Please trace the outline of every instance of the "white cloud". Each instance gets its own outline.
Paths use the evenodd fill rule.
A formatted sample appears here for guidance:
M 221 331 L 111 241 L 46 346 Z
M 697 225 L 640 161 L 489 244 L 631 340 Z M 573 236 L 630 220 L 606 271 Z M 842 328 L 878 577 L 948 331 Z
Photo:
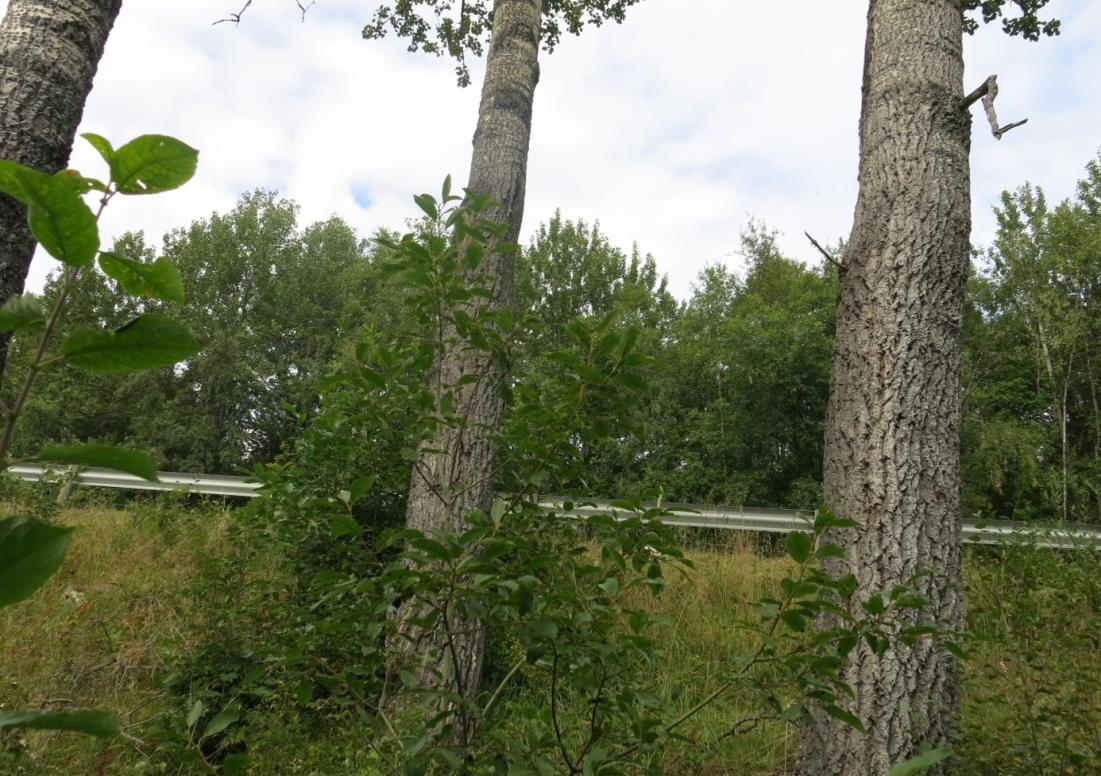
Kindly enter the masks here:
M 646 0 L 629 12 L 627 21 L 564 40 L 554 54 L 543 58 L 534 114 L 525 233 L 560 207 L 565 216 L 599 220 L 613 242 L 653 253 L 678 294 L 685 295 L 700 267 L 734 252 L 749 213 L 785 233 L 781 244 L 792 256 L 815 260 L 802 231 L 829 242 L 848 234 L 856 193 L 857 133 L 866 2 L 791 0 L 783 4 L 721 0 Z M 450 61 L 406 53 L 401 41 L 363 41 L 359 32 L 374 6 L 361 0 L 318 0 L 303 23 L 291 0 L 255 2 L 239 27 L 210 24 L 234 8 L 235 0 L 127 0 L 111 37 L 81 127 L 120 141 L 143 132 L 172 133 L 202 150 L 197 180 L 175 193 L 120 202 L 105 216 L 105 235 L 142 227 L 151 237 L 232 206 L 242 191 L 271 186 L 299 202 L 306 222 L 338 213 L 364 233 L 380 226 L 399 227 L 412 212 L 411 194 L 436 188 L 446 173 L 465 179 L 478 101 L 479 67 L 472 88 L 458 89 Z M 969 88 L 996 71 L 1002 88 L 998 108 L 1003 121 L 1027 116 L 1031 123 L 995 143 L 978 115 L 973 148 L 974 240 L 988 242 L 994 230 L 990 209 L 999 191 L 1032 179 L 1056 198 L 1067 196 L 1086 161 L 1096 155 L 1101 114 L 1101 52 L 1095 38 L 1101 27 L 1101 4 L 1081 0 L 1054 0 L 1050 11 L 1064 19 L 1064 36 L 1030 45 L 987 28 L 967 44 Z M 94 171 L 99 159 L 78 141 L 73 166 Z M 32 269 L 32 285 L 39 285 L 51 262 L 41 257 Z M 355 201 L 365 191 L 371 198 L 366 210 Z

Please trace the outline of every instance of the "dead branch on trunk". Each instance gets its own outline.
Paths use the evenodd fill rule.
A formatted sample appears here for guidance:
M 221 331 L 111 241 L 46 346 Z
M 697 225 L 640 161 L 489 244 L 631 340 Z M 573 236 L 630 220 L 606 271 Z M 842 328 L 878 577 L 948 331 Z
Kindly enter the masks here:
M 827 261 L 837 267 L 840 272 L 844 272 L 845 268 L 843 264 L 832 256 L 821 244 L 806 231 L 803 232 L 811 243 L 821 254 Z
M 994 106 L 994 100 L 998 94 L 997 75 L 991 75 L 983 84 L 965 97 L 961 105 L 962 110 L 967 110 L 977 101 L 981 99 L 994 137 L 999 140 L 1011 129 L 1024 125 L 1029 119 L 1025 119 L 1002 126 L 999 125 Z

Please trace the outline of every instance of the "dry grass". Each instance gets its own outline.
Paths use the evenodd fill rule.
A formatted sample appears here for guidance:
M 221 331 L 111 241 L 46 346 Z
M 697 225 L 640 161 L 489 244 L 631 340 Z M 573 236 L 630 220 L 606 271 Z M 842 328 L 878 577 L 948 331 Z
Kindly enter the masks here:
M 149 729 L 148 720 L 168 708 L 171 700 L 161 694 L 169 651 L 185 652 L 199 640 L 195 623 L 202 622 L 191 584 L 209 560 L 222 554 L 229 520 L 219 512 L 154 505 L 132 511 L 69 509 L 54 519 L 78 529 L 62 571 L 30 600 L 0 612 L 0 708 L 93 706 L 117 711 L 130 732 L 140 737 Z M 1101 708 L 1098 636 L 1101 560 L 1037 555 L 995 559 L 969 555 L 967 580 L 972 602 L 972 626 L 997 636 L 983 643 L 968 670 L 964 706 L 965 739 L 960 749 L 971 757 L 961 773 L 1030 775 L 1029 742 L 1018 718 L 1001 720 L 1002 731 L 992 729 L 990 721 L 1029 710 L 1024 691 L 1035 685 L 1061 696 L 1073 680 L 1076 701 Z M 688 554 L 698 569 L 687 577 L 673 576 L 660 597 L 636 590 L 637 602 L 668 621 L 657 634 L 663 653 L 655 658 L 653 691 L 682 712 L 717 687 L 733 670 L 732 656 L 751 653 L 756 637 L 741 622 L 751 618 L 750 602 L 773 591 L 790 566 L 770 541 L 730 533 L 705 546 L 698 538 Z M 683 727 L 684 742 L 670 749 L 664 763 L 667 774 L 778 776 L 791 771 L 797 743 L 791 728 L 768 725 L 741 736 L 722 737 L 733 721 L 753 713 L 752 699 L 734 694 L 700 712 Z M 130 774 L 167 772 L 125 741 L 101 742 L 75 735 L 42 732 L 0 737 L 0 774 Z M 359 776 L 370 771 L 354 765 L 362 737 L 335 728 L 324 737 L 308 740 L 283 717 L 272 717 L 249 727 L 249 743 L 259 773 L 277 773 L 273 764 L 297 762 L 327 763 L 294 771 L 327 776 Z M 1046 644 L 1041 661 L 991 675 L 985 668 L 1019 663 L 1028 646 L 1042 641 Z M 1080 714 L 1072 739 L 1090 747 L 1089 720 Z M 1060 725 L 1069 718 L 1052 719 L 1049 735 L 1069 736 Z M 1002 701 L 979 703 L 978 695 L 1005 695 Z M 1008 748 L 1003 733 L 1017 741 Z
M 62 570 L 29 600 L 0 611 L 0 643 L 4 655 L 0 668 L 0 707 L 59 708 L 96 706 L 117 712 L 125 724 L 140 730 L 142 722 L 160 710 L 158 686 L 163 673 L 165 648 L 187 641 L 191 615 L 184 589 L 198 569 L 204 554 L 215 551 L 226 520 L 208 509 L 192 517 L 183 511 L 152 507 L 143 513 L 100 509 L 67 509 L 55 521 L 78 527 Z M 0 770 L 17 773 L 71 774 L 120 772 L 111 764 L 124 753 L 125 743 L 104 744 L 70 734 L 28 732 L 7 740 L 9 762 L 2 759 L 4 746 L 0 744 Z

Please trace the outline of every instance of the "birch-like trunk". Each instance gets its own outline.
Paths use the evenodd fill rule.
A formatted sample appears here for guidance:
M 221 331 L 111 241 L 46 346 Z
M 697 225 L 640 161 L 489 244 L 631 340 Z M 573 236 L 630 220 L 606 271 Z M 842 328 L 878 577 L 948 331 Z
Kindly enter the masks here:
M 108 36 L 121 6 L 121 0 L 9 0 L 7 12 L 0 26 L 0 157 L 51 173 L 66 168 L 76 132 Z M 8 196 L 0 193 L 0 304 L 22 291 L 36 244 L 27 226 L 25 206 Z M 5 366 L 10 333 L 0 334 L 0 377 Z
M 859 520 L 863 527 L 836 536 L 847 552 L 840 565 L 854 572 L 860 583 L 852 606 L 857 613 L 869 593 L 916 580 L 915 587 L 931 601 L 931 614 L 942 628 L 957 630 L 962 621 L 959 439 L 961 392 L 961 335 L 970 228 L 969 161 L 970 117 L 963 108 L 962 9 L 960 0 L 870 0 L 861 112 L 859 193 L 853 230 L 845 251 L 825 441 L 824 494 L 827 505 L 838 515 Z M 953 658 L 926 641 L 912 648 L 898 644 L 879 657 L 862 645 L 851 656 L 845 675 L 856 694 L 849 707 L 868 729 L 866 735 L 829 716 L 819 714 L 804 733 L 800 772 L 806 776 L 882 776 L 891 766 L 912 756 L 921 743 L 944 744 L 951 739 L 960 689 Z
M 498 357 L 480 350 L 462 346 L 443 348 L 433 370 L 433 388 L 437 393 L 457 384 L 463 375 L 480 375 L 482 380 L 456 390 L 455 413 L 466 418 L 461 426 L 442 426 L 434 439 L 425 443 L 411 479 L 406 525 L 415 529 L 462 531 L 469 512 L 490 509 L 496 476 L 498 432 L 503 412 L 502 381 L 505 377 Z M 539 75 L 538 58 L 542 0 L 495 0 L 492 35 L 467 188 L 474 193 L 490 195 L 500 206 L 482 215 L 507 226 L 504 242 L 515 242 L 518 238 L 523 214 L 526 174 L 534 93 Z M 449 624 L 453 637 L 450 644 L 441 642 L 442 634 L 417 634 L 417 651 L 436 650 L 442 653 L 444 681 L 467 697 L 475 697 L 481 686 L 485 634 L 480 622 L 465 622 L 458 612 Z M 510 252 L 488 254 L 480 270 L 493 284 L 492 306 L 509 309 L 514 305 L 513 282 L 515 256 Z M 444 340 L 453 339 L 451 332 L 445 332 Z

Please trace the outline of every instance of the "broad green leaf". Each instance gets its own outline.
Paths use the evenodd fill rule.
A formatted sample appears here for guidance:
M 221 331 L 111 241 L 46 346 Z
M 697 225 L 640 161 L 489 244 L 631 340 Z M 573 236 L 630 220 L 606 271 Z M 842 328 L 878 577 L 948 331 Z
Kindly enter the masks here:
M 803 632 L 806 628 L 806 619 L 802 613 L 791 610 L 786 610 L 780 615 L 783 622 L 792 630 L 798 632 Z
M 72 529 L 51 525 L 30 517 L 17 516 L 0 520 L 0 607 L 10 605 L 25 599 L 35 592 L 61 565 L 71 537 Z
M 101 156 L 106 161 L 109 166 L 112 165 L 115 154 L 112 144 L 105 138 L 97 134 L 88 132 L 90 133 L 82 133 L 81 137 L 85 139 Z
M 116 331 L 110 332 L 84 327 L 73 332 L 65 342 L 62 349 L 63 355 L 72 364 L 95 372 L 121 372 L 171 366 L 197 353 L 200 348 L 199 343 L 181 324 L 162 314 L 148 313 L 140 316 Z
M 195 726 L 205 710 L 205 706 L 201 700 L 196 700 L 186 718 L 186 725 L 189 729 Z
M 84 709 L 54 712 L 45 712 L 26 710 L 19 710 L 7 712 L 0 712 L 0 729 L 13 728 L 70 731 L 83 733 L 102 738 L 115 737 L 119 732 L 119 722 L 114 714 L 102 710 Z
M 850 712 L 840 707 L 833 704 L 823 704 L 822 709 L 831 716 L 842 721 L 861 732 L 865 732 L 865 728 L 862 722 L 854 715 Z
M 330 530 L 332 538 L 340 538 L 346 536 L 360 536 L 364 530 L 361 525 L 351 516 L 347 514 L 337 514 L 331 517 Z
M 223 731 L 240 719 L 240 715 L 238 711 L 231 709 L 225 709 L 217 714 L 209 721 L 203 734 L 204 737 L 214 736 Z
M 227 756 L 223 761 L 221 765 L 221 771 L 224 776 L 235 776 L 246 773 L 250 761 L 249 756 L 245 753 L 235 753 Z
M 81 197 L 79 191 L 64 171 L 52 176 L 9 161 L 0 160 L 0 190 L 22 201 L 28 208 L 28 223 L 35 238 L 50 255 L 67 264 L 79 266 L 88 264 L 93 260 L 99 247 L 99 235 L 95 216 Z
M 93 190 L 105 193 L 108 191 L 108 185 L 98 179 L 82 176 L 77 170 L 67 169 L 62 172 L 68 179 L 79 194 L 84 194 Z
M 79 445 L 66 447 L 54 446 L 47 446 L 38 454 L 37 459 L 41 461 L 73 465 L 105 467 L 137 476 L 150 481 L 158 481 L 155 460 L 145 452 L 112 446 L 98 445 Z
M 197 164 L 198 151 L 174 138 L 161 135 L 143 135 L 125 144 L 115 151 L 111 163 L 112 179 L 120 193 L 134 195 L 149 194 L 172 190 L 187 182 L 194 174 Z
M 923 771 L 951 757 L 953 752 L 941 749 L 933 749 L 919 755 L 894 766 L 888 771 L 887 776 L 906 776 Z
M 357 478 L 351 485 L 349 491 L 351 502 L 356 502 L 373 487 L 376 475 L 370 474 Z
M 177 267 L 167 258 L 159 258 L 151 263 L 143 262 L 110 253 L 101 253 L 99 260 L 99 265 L 107 275 L 117 281 L 122 289 L 130 295 L 155 298 L 184 303 L 184 291 L 182 277 Z
M 40 299 L 32 294 L 11 295 L 0 309 L 0 331 L 41 330 L 45 328 L 45 316 Z
M 438 210 L 434 198 L 427 194 L 414 195 L 414 200 L 420 209 L 430 218 L 434 220 L 438 218 Z
M 787 554 L 798 563 L 803 563 L 808 559 L 813 545 L 813 538 L 809 534 L 797 531 L 793 531 L 787 534 Z

